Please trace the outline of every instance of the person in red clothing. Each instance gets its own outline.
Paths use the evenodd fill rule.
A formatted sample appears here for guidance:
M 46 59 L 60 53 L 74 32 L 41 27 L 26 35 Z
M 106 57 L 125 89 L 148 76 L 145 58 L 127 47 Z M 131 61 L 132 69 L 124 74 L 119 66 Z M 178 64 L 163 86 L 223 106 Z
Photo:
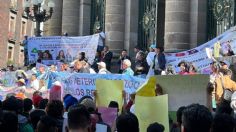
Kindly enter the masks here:
M 185 61 L 181 61 L 178 65 L 179 68 L 180 66 L 180 70 L 179 75 L 187 75 L 188 73 L 188 66 L 186 62 Z

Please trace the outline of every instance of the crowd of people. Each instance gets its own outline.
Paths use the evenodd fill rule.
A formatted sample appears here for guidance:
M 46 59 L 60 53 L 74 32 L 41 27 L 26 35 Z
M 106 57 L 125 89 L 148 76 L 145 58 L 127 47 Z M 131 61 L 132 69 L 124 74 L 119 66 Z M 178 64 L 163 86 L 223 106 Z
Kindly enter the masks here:
M 107 127 L 107 132 L 140 132 L 139 121 L 135 113 L 135 93 L 130 95 L 129 101 L 125 99 L 127 93 L 123 92 L 123 105 L 111 100 L 107 107 L 117 108 L 117 116 L 111 127 L 104 122 L 96 104 L 96 90 L 94 94 L 95 99 L 89 96 L 85 96 L 78 100 L 78 99 L 68 94 L 63 97 L 63 100 L 50 100 L 43 98 L 42 93 L 47 90 L 44 83 L 37 79 L 37 78 L 47 72 L 45 66 L 41 66 L 37 69 L 33 69 L 34 73 L 30 78 L 21 75 L 16 77 L 19 79 L 17 84 L 20 92 L 24 93 L 27 81 L 30 81 L 30 87 L 35 91 L 31 99 L 12 93 L 7 95 L 6 99 L 0 102 L 0 131 L 5 132 L 78 132 L 95 132 L 97 124 L 101 124 Z M 176 114 L 177 122 L 173 122 L 173 120 L 169 118 L 170 132 L 236 132 L 236 83 L 231 78 L 232 72 L 229 68 L 230 64 L 226 61 L 220 62 L 212 62 L 211 65 L 212 74 L 210 76 L 210 81 L 207 88 L 210 99 L 209 107 L 197 104 L 182 106 L 178 109 Z M 138 46 L 134 47 L 135 57 L 130 57 L 126 49 L 122 50 L 118 60 L 116 63 L 117 67 L 117 73 L 134 76 L 147 76 L 152 70 L 155 75 L 191 75 L 199 73 L 196 67 L 193 63 L 182 61 L 178 64 L 180 72 L 176 73 L 175 69 L 172 65 L 166 64 L 165 54 L 162 48 L 155 45 L 150 45 L 148 53 L 144 51 Z M 59 68 L 53 65 L 48 68 L 52 72 L 61 72 L 101 74 L 111 74 L 113 54 L 106 45 L 103 49 L 98 51 L 93 63 L 89 65 L 85 52 L 81 52 L 78 57 L 74 62 L 70 63 L 63 61 L 65 57 L 64 53 L 60 52 L 57 57 L 61 64 Z M 146 132 L 164 132 L 166 128 L 159 122 L 153 122 L 147 128 Z M 162 95 L 163 91 L 160 85 L 156 84 L 156 96 Z M 9 71 L 14 71 L 14 68 L 11 64 L 8 68 Z M 50 55 L 42 55 L 50 60 Z M 122 105 L 122 109 L 119 111 L 119 105 Z

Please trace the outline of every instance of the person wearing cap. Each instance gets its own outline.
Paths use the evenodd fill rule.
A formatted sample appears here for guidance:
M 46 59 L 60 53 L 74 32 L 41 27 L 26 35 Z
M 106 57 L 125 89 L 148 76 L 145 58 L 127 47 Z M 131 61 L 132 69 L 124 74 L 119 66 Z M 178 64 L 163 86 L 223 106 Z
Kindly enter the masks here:
M 26 85 L 25 87 L 26 84 L 24 79 L 19 79 L 17 82 L 17 92 L 19 93 L 23 93 L 24 94 L 26 90 Z
M 165 70 L 166 65 L 166 61 L 165 56 L 163 52 L 163 48 L 159 47 L 156 47 L 155 50 L 156 55 L 154 57 L 153 63 L 153 67 L 155 75 L 161 75 L 161 72 Z
M 225 61 L 220 61 L 221 67 L 221 69 L 229 69 L 230 65 L 230 63 L 228 61 L 224 60 Z
M 122 73 L 123 72 L 122 68 L 122 64 L 123 60 L 127 59 L 131 60 L 131 58 L 129 57 L 126 49 L 123 49 L 119 58 L 118 63 L 120 66 L 119 72 L 117 73 Z
M 130 60 L 126 59 L 125 59 L 122 64 L 123 73 L 121 74 L 124 74 L 133 76 L 134 74 L 134 72 L 131 68 L 131 64 Z
M 100 63 L 96 63 L 98 64 L 98 68 L 99 70 L 98 74 L 110 74 L 110 73 L 106 68 L 106 64 L 103 62 L 98 62 Z

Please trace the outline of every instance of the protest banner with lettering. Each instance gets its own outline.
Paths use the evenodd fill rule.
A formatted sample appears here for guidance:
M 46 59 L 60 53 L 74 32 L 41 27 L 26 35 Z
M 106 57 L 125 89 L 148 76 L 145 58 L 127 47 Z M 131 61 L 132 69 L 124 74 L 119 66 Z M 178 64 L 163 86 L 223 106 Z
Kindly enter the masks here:
M 97 79 L 116 80 L 123 80 L 124 82 L 124 91 L 125 89 L 126 93 L 131 94 L 136 92 L 137 88 L 145 82 L 145 79 L 140 78 L 132 76 L 116 74 L 88 74 L 72 73 L 74 74 L 66 73 L 53 73 L 51 74 L 55 74 L 61 77 L 62 86 L 64 90 L 63 93 L 64 95 L 69 94 L 70 94 L 79 99 L 80 98 L 86 95 L 92 96 L 93 98 L 93 93 L 96 88 L 96 81 Z M 110 85 L 111 90 L 113 86 L 114 85 Z
M 200 73 L 207 74 L 211 73 L 210 72 L 210 64 L 212 61 L 212 60 L 208 58 L 205 49 L 208 48 L 209 48 L 213 50 L 216 43 L 220 43 L 220 55 L 218 56 L 222 56 L 223 54 L 227 54 L 230 50 L 236 53 L 236 27 L 232 27 L 232 28 L 221 35 L 220 35 L 212 40 L 195 48 L 186 51 L 175 53 L 165 53 L 167 64 L 170 64 L 174 66 L 177 72 L 181 70 L 178 68 L 178 64 L 179 62 L 185 60 L 183 61 L 191 62 L 196 66 Z
M 135 114 L 137 117 L 139 121 L 139 124 L 140 132 L 145 132 L 150 124 L 157 122 L 161 124 L 165 127 L 165 132 L 169 132 L 169 127 L 168 108 L 168 95 L 164 95 L 152 97 L 145 97 L 136 95 L 135 100 Z
M 52 65 L 52 64 L 56 65 L 58 61 L 64 61 L 69 63 L 76 59 L 78 59 L 79 55 L 79 53 L 84 52 L 85 52 L 86 56 L 87 59 L 88 57 L 88 62 L 92 64 L 93 60 L 95 57 L 96 52 L 99 38 L 99 34 L 95 34 L 95 35 L 86 36 L 72 37 L 57 36 L 43 37 L 32 37 L 28 39 L 28 50 L 29 62 L 32 63 L 36 63 L 37 60 L 41 60 L 43 64 L 48 65 Z

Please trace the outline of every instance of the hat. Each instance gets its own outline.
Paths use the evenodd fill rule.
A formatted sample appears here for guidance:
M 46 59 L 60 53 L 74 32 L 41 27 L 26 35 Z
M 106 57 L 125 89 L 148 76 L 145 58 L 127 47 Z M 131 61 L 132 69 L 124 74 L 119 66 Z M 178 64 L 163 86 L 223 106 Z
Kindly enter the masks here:
M 230 62 L 229 62 L 226 60 L 222 61 L 220 61 L 220 63 L 224 63 L 223 64 L 228 66 L 229 68 L 230 66 Z M 222 64 L 222 66 L 223 66 L 223 65 Z
M 152 46 L 151 44 L 149 48 L 153 48 L 152 49 L 156 48 L 156 44 L 152 44 Z
M 64 102 L 63 100 L 66 111 L 67 110 L 68 110 L 70 106 L 71 106 L 78 103 L 78 100 L 74 97 L 70 95 L 68 95 L 64 97 Z
M 26 84 L 24 78 L 23 80 L 22 78 L 17 81 L 24 84 Z
M 98 62 L 100 63 L 96 63 L 103 68 L 106 68 L 106 64 L 103 62 Z

